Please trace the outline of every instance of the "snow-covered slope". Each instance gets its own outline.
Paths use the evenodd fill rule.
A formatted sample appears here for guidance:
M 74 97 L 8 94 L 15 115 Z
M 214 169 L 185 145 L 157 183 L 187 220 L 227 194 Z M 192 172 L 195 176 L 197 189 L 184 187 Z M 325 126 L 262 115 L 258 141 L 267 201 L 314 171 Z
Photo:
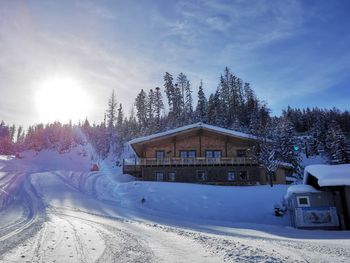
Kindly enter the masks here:
M 172 183 L 143 182 L 133 181 L 133 177 L 121 175 L 120 168 L 109 162 L 98 162 L 101 171 L 89 172 L 92 163 L 91 158 L 84 148 L 77 148 L 69 153 L 61 154 L 52 151 L 30 152 L 23 154 L 23 159 L 13 159 L 1 158 L 0 163 L 0 184 L 14 199 L 0 210 L 0 261 L 5 262 L 173 262 L 345 262 L 350 256 L 349 232 L 304 231 L 288 228 L 288 217 L 280 218 L 273 217 L 273 204 L 280 201 L 286 190 L 286 186 L 275 186 L 233 187 Z

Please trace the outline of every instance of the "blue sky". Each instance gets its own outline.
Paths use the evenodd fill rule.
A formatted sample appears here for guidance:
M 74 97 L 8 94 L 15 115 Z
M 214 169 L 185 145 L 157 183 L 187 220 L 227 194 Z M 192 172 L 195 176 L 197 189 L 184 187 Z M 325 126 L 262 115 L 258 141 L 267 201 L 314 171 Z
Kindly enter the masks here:
M 90 98 L 91 106 L 82 119 L 86 117 L 93 121 L 101 121 L 111 89 L 115 89 L 118 98 L 127 112 L 140 89 L 150 89 L 163 84 L 162 79 L 165 70 L 175 75 L 181 72 L 187 74 L 195 90 L 202 78 L 207 95 L 216 89 L 220 75 L 226 65 L 245 81 L 250 83 L 260 98 L 266 101 L 274 114 L 278 114 L 289 105 L 296 107 L 316 106 L 329 108 L 334 106 L 344 110 L 349 108 L 350 84 L 350 1 L 296 1 L 265 0 L 249 1 L 195 1 L 77 1 L 48 1 L 1 1 L 0 9 L 0 118 L 7 122 L 26 125 L 42 121 L 33 97 L 43 79 L 48 79 L 52 76 L 68 76 L 77 79 Z

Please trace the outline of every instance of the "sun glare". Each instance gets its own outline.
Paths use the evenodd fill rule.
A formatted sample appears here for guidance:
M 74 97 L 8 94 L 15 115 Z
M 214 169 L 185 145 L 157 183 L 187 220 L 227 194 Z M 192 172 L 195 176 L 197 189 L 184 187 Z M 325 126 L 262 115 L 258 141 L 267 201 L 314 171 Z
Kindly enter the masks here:
M 58 120 L 64 122 L 71 120 L 75 122 L 79 120 L 83 120 L 86 118 L 91 107 L 91 102 L 89 97 L 82 87 L 82 85 L 74 78 L 63 76 L 56 76 L 44 80 L 36 87 L 35 102 L 41 121 L 47 122 L 48 121 L 56 121 Z

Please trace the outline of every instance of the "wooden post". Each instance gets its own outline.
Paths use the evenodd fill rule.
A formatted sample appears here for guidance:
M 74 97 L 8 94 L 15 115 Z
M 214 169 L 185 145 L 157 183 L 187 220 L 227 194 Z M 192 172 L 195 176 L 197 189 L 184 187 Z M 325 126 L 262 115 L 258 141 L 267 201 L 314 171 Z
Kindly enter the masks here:
M 229 141 L 228 137 L 226 137 L 225 142 L 225 157 L 228 157 L 228 139 Z
M 176 137 L 174 137 L 173 142 L 173 157 L 176 157 Z
M 202 130 L 199 130 L 199 135 L 198 133 L 199 137 L 199 157 L 202 157 L 202 135 L 201 137 L 202 133 Z

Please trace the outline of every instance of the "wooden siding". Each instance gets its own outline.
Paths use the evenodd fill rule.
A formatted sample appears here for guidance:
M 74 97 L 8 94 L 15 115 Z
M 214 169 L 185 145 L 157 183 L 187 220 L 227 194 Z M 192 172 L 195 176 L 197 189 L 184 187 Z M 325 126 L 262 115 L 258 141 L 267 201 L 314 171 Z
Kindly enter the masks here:
M 241 185 L 252 185 L 261 184 L 259 174 L 259 169 L 261 168 L 255 167 L 144 167 L 144 175 L 143 180 L 150 181 L 155 181 L 155 172 L 162 172 L 164 175 L 164 181 L 169 181 L 168 173 L 175 172 L 175 182 L 194 182 L 215 184 L 216 183 L 224 184 Z M 202 181 L 197 179 L 197 171 L 205 171 L 207 179 Z M 236 173 L 236 180 L 232 181 L 228 181 L 228 172 L 232 171 Z M 247 178 L 243 180 L 237 175 L 241 171 L 247 171 Z
M 132 145 L 138 156 L 133 163 L 123 163 L 123 172 L 131 174 L 143 180 L 156 180 L 155 172 L 164 172 L 164 181 L 168 181 L 168 172 L 176 172 L 176 182 L 222 183 L 222 184 L 245 185 L 268 184 L 269 181 L 264 170 L 260 167 L 252 155 L 252 150 L 256 143 L 253 139 L 239 138 L 222 134 L 212 131 L 198 129 L 184 132 L 179 134 L 175 134 L 149 141 L 137 143 Z M 280 167 L 276 173 L 276 179 L 273 184 L 285 184 L 285 177 L 286 169 Z M 205 154 L 206 150 L 221 150 L 221 158 L 206 158 Z M 180 158 L 180 151 L 192 151 L 196 151 L 196 158 Z M 201 182 L 196 176 L 196 172 L 201 169 L 207 173 L 207 180 Z M 248 180 L 241 180 L 238 177 L 238 171 L 247 171 L 248 175 Z M 234 171 L 237 177 L 236 181 L 229 181 L 226 174 L 230 171 Z M 165 159 L 156 159 L 156 151 L 164 151 L 165 155 Z M 244 157 L 237 157 L 237 150 L 246 150 L 248 156 Z
M 145 143 L 142 144 L 142 150 L 139 157 L 144 158 L 155 158 L 155 152 L 161 150 L 165 150 L 165 158 L 175 157 L 179 157 L 179 152 L 186 150 L 196 150 L 196 157 L 205 157 L 205 150 L 220 150 L 223 157 L 237 157 L 237 150 L 242 149 L 247 150 L 248 154 L 254 145 L 254 141 L 230 137 L 205 131 L 200 132 L 198 131 L 195 132 L 190 132 L 185 135 L 174 136 L 153 142 Z

